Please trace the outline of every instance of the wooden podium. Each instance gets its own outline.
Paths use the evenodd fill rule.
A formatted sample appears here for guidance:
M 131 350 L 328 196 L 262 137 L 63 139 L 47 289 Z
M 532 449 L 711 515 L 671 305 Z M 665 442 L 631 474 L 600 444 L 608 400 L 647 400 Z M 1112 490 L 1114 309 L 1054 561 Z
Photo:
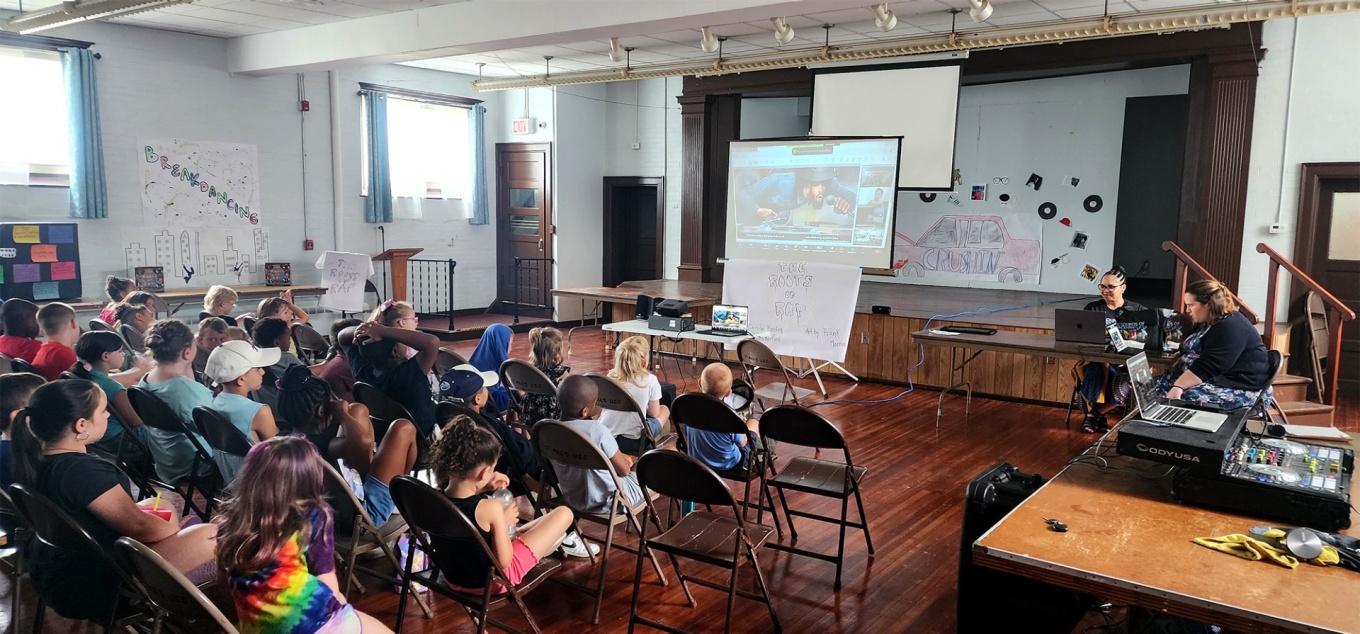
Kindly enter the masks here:
M 385 251 L 373 257 L 373 261 L 390 261 L 392 292 L 391 300 L 396 301 L 407 301 L 407 261 L 413 256 L 423 251 L 423 248 L 394 248 Z

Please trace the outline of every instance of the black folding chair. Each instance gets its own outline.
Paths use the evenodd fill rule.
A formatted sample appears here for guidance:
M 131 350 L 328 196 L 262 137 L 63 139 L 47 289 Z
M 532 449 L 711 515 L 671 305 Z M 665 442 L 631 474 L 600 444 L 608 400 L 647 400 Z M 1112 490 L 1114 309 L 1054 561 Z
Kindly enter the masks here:
M 323 336 L 308 324 L 294 323 L 291 327 L 291 335 L 295 346 L 302 360 L 310 365 L 325 359 L 330 349 L 330 345 Z
M 189 473 L 181 482 L 170 483 L 173 489 L 184 497 L 186 508 L 192 511 L 205 521 L 209 519 L 216 501 L 215 497 L 223 482 L 222 476 L 206 447 L 194 429 L 190 427 L 192 422 L 182 421 L 174 411 L 153 393 L 135 385 L 127 389 L 130 402 L 144 424 L 168 433 L 185 435 L 195 452 Z M 206 501 L 201 511 L 193 500 L 194 491 L 201 493 Z M 209 468 L 208 474 L 200 474 L 200 468 L 205 465 Z
M 772 454 L 759 445 L 757 434 L 751 431 L 739 414 L 720 400 L 706 393 L 697 392 L 678 395 L 672 405 L 672 420 L 680 431 L 684 427 L 726 435 L 740 434 L 747 437 L 745 462 L 733 468 L 715 471 L 721 478 L 743 483 L 744 495 L 740 503 L 744 511 L 750 508 L 749 500 L 752 482 L 758 483 L 762 474 L 768 471 L 773 475 Z M 757 507 L 772 512 L 776 529 L 782 538 L 782 528 L 775 513 L 774 500 L 769 497 L 767 505 L 766 490 L 759 486 Z M 686 447 L 686 453 L 694 455 L 692 448 Z

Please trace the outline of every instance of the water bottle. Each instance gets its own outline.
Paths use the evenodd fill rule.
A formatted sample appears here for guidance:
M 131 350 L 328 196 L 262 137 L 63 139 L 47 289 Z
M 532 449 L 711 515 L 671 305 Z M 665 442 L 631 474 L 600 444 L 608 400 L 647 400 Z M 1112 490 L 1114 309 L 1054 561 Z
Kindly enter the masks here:
M 503 508 L 507 508 L 514 503 L 514 496 L 508 488 L 501 487 L 497 489 L 490 494 L 491 498 L 500 502 Z M 516 533 L 517 525 L 512 523 L 509 527 L 509 537 L 513 540 Z

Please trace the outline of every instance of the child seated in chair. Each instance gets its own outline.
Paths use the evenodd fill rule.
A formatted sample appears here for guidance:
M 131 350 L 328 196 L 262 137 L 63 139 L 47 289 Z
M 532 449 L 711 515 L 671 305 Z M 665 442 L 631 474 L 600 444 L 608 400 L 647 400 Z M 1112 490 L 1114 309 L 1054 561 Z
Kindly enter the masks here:
M 283 319 L 275 318 L 260 319 L 255 325 L 252 334 L 255 346 L 262 348 L 278 348 L 281 352 L 276 362 L 265 368 L 263 382 L 252 394 L 253 399 L 270 407 L 271 411 L 278 412 L 279 390 L 277 383 L 290 368 L 298 366 L 306 367 L 302 361 L 287 349 L 292 340 L 290 326 Z M 291 422 L 278 416 L 278 424 L 291 430 Z
M 195 341 L 197 350 L 193 365 L 194 372 L 204 373 L 209 356 L 213 350 L 227 340 L 227 330 L 230 326 L 225 320 L 219 317 L 209 317 L 200 321 Z
M 448 540 L 432 536 L 433 559 L 443 573 L 450 587 L 461 592 L 480 594 L 486 586 L 487 566 L 494 564 L 511 585 L 518 585 L 539 560 L 559 548 L 573 520 L 572 510 L 560 506 L 539 518 L 518 527 L 519 509 L 515 503 L 504 504 L 489 494 L 509 484 L 509 477 L 495 471 L 495 464 L 501 453 L 501 443 L 492 432 L 480 426 L 467 416 L 458 416 L 449 423 L 434 446 L 434 468 L 443 486 L 443 493 L 478 530 L 496 557 L 492 562 L 480 546 L 469 540 Z
M 602 423 L 591 419 L 598 397 L 598 389 L 593 380 L 584 376 L 572 375 L 564 379 L 558 390 L 558 399 L 565 424 L 579 432 L 596 445 L 609 460 L 623 488 L 624 497 L 630 506 L 643 501 L 643 491 L 633 470 L 637 459 L 622 452 L 614 437 Z M 573 507 L 591 513 L 608 513 L 614 497 L 615 488 L 613 478 L 605 471 L 580 468 L 550 460 L 562 494 Z
M 645 414 L 650 433 L 654 437 L 663 435 L 669 431 L 669 409 L 661 404 L 662 390 L 660 383 L 654 375 L 647 370 L 650 352 L 646 338 L 635 335 L 624 340 L 616 349 L 614 367 L 606 375 L 621 385 Z M 598 421 L 609 430 L 624 454 L 637 455 L 642 447 L 642 429 L 637 416 L 630 412 L 603 410 Z
M 716 470 L 727 470 L 741 468 L 747 463 L 750 451 L 748 434 L 725 434 L 686 427 L 686 437 L 690 454 Z M 736 411 L 739 405 L 732 391 L 733 377 L 729 368 L 723 363 L 714 362 L 706 366 L 699 377 L 702 392 L 722 401 Z M 758 439 L 759 429 L 757 419 L 745 419 L 746 426 Z
M 246 342 L 228 342 L 217 347 L 211 354 L 206 365 L 205 375 L 223 390 L 213 398 L 211 408 L 221 414 L 253 444 L 275 437 L 279 432 L 271 406 L 249 399 L 250 392 L 260 389 L 265 374 L 264 369 L 278 363 L 280 352 L 277 348 L 258 349 Z M 218 451 L 214 453 L 214 459 L 226 483 L 231 483 L 240 468 L 243 458 Z
M 529 441 L 503 421 L 489 404 L 491 398 L 489 388 L 499 384 L 499 377 L 493 372 L 481 372 L 470 364 L 463 364 L 454 367 L 440 379 L 440 400 L 447 400 L 462 405 L 476 422 L 481 422 L 501 440 L 503 451 L 496 465 L 499 471 L 507 474 L 512 480 L 521 481 L 528 490 L 537 491 L 539 487 L 536 479 L 541 476 L 543 465 L 540 457 L 536 455 Z
M 3 326 L 3 331 L 0 335 L 0 353 L 12 358 L 23 360 L 31 364 L 42 344 L 38 339 L 41 330 L 36 316 L 39 308 L 36 304 L 20 298 L 11 298 L 0 304 L 0 326 Z
M 75 319 L 75 312 L 69 305 L 59 302 L 52 302 L 41 307 L 37 313 L 37 318 L 46 341 L 42 344 L 32 360 L 32 365 L 36 371 L 50 381 L 59 379 L 61 373 L 70 369 L 76 363 L 77 358 L 73 348 L 81 333 Z

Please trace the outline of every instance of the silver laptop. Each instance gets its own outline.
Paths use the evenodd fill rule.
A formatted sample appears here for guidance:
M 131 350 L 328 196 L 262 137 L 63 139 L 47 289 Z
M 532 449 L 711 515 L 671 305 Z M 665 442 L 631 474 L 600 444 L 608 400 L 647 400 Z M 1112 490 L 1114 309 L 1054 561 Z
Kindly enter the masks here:
M 1164 397 L 1158 395 L 1154 386 L 1150 367 L 1146 353 L 1140 353 L 1128 359 L 1126 366 L 1130 374 L 1132 391 L 1140 413 L 1138 418 L 1145 422 L 1162 425 L 1172 425 L 1212 433 L 1217 431 L 1228 418 L 1227 414 L 1211 412 L 1166 404 Z
M 747 322 L 748 314 L 748 307 L 732 305 L 717 304 L 713 306 L 711 328 L 704 333 L 719 336 L 740 336 L 748 334 Z
M 1104 311 L 1096 311 L 1065 309 L 1055 309 L 1055 341 L 1088 344 L 1107 344 L 1105 317 Z

